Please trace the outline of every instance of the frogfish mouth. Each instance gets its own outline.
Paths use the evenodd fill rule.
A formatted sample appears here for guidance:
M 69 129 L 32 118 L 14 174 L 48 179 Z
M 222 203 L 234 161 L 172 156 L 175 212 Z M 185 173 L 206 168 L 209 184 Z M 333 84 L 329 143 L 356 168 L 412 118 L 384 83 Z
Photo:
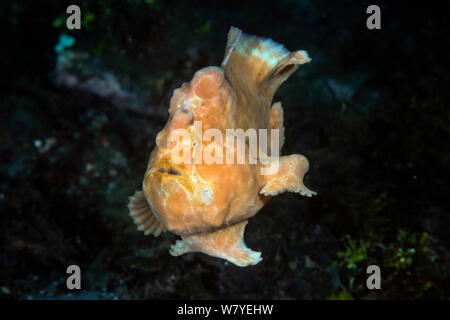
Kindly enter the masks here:
M 303 178 L 309 167 L 308 159 L 298 154 L 268 158 L 268 161 L 259 161 L 260 156 L 282 150 L 284 139 L 283 110 L 280 102 L 272 103 L 273 96 L 281 84 L 302 65 L 311 61 L 304 50 L 290 52 L 283 46 L 269 39 L 247 34 L 232 26 L 228 35 L 224 59 L 220 67 L 206 67 L 196 72 L 192 80 L 174 91 L 170 103 L 169 118 L 165 126 L 156 136 L 156 145 L 150 156 L 141 191 L 136 191 L 129 201 L 129 212 L 139 230 L 157 237 L 163 232 L 168 231 L 181 237 L 169 249 L 170 255 L 177 256 L 190 252 L 200 252 L 229 261 L 238 266 L 255 265 L 262 260 L 261 253 L 248 249 L 243 240 L 244 230 L 249 218 L 255 215 L 271 197 L 284 192 L 293 192 L 310 197 L 316 194 L 304 185 Z M 250 160 L 251 139 L 246 134 L 243 146 L 246 157 L 244 163 L 226 162 L 225 153 L 238 151 L 238 143 L 224 142 L 228 129 L 240 129 L 247 133 L 249 129 L 259 132 L 267 132 L 267 142 L 261 143 L 261 136 L 257 136 L 258 162 Z M 271 134 L 278 132 L 275 148 L 271 143 Z M 215 161 L 208 161 L 205 156 L 206 152 L 214 156 Z M 209 129 L 214 129 L 214 138 L 205 134 Z M 276 170 L 263 171 L 276 163 Z M 180 158 L 174 159 L 174 154 L 179 154 Z

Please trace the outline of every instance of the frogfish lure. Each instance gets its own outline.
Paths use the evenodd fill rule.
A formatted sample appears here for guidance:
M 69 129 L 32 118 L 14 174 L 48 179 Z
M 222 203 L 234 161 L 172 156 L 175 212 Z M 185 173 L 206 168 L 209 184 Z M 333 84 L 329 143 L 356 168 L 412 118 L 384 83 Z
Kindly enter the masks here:
M 241 129 L 246 133 L 250 129 L 268 133 L 267 141 L 271 141 L 269 134 L 279 132 L 275 151 L 273 145 L 257 136 L 259 157 L 281 150 L 284 140 L 283 109 L 280 102 L 272 103 L 273 96 L 281 84 L 301 65 L 312 61 L 304 50 L 290 52 L 283 46 L 269 39 L 243 33 L 239 28 L 231 27 L 228 35 L 224 59 L 220 67 L 206 67 L 196 72 L 192 80 L 174 91 L 170 103 L 169 118 L 165 126 L 156 136 L 156 145 L 151 154 L 142 185 L 142 191 L 137 191 L 129 199 L 129 213 L 138 227 L 146 235 L 153 234 L 156 238 L 163 232 L 168 231 L 181 237 L 168 250 L 173 257 L 190 252 L 199 252 L 223 259 L 241 267 L 258 264 L 262 259 L 261 253 L 248 249 L 243 240 L 244 230 L 249 218 L 255 215 L 271 197 L 284 192 L 293 192 L 310 197 L 316 194 L 304 185 L 303 178 L 309 167 L 308 159 L 298 154 L 271 158 L 267 161 L 253 161 L 247 160 L 243 163 L 214 162 L 200 161 L 197 153 L 199 146 L 217 156 L 237 149 L 236 144 L 222 143 L 216 134 L 215 139 L 199 135 L 196 124 L 200 123 L 203 131 L 213 129 L 225 136 L 227 129 Z M 246 155 L 250 154 L 251 140 L 246 134 L 243 145 Z M 175 161 L 173 157 L 175 148 L 182 151 L 184 161 Z M 277 170 L 267 173 L 261 172 L 275 163 Z M 183 136 L 193 139 L 179 139 L 180 129 L 187 133 Z

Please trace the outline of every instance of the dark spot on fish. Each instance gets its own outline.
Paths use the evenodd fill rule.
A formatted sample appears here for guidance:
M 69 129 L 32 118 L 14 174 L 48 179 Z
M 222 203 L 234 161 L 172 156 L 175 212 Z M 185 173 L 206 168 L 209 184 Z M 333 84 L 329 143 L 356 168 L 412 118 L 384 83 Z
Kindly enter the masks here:
M 158 169 L 158 172 L 162 173 L 166 173 L 167 174 L 180 176 L 181 174 L 177 171 L 171 168 L 167 169 L 163 168 L 159 168 L 161 169 Z
M 181 111 L 186 114 L 189 112 L 189 105 L 188 107 L 187 103 L 184 103 L 181 108 Z
M 192 117 L 188 124 L 189 126 L 190 124 L 190 126 L 194 124 L 194 117 Z
M 168 173 L 168 174 L 175 175 L 181 175 L 179 172 L 171 168 L 169 168 Z
M 297 67 L 293 64 L 290 64 L 279 71 L 278 74 L 281 75 L 285 74 L 289 72 L 294 68 Z

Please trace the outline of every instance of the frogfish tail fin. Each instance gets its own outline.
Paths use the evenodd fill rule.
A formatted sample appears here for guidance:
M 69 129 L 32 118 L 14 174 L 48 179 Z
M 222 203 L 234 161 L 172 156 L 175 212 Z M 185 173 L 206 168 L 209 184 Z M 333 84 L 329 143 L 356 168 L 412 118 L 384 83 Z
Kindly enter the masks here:
M 224 59 L 222 65 L 226 76 L 233 86 L 250 90 L 259 89 L 271 101 L 277 89 L 291 74 L 297 70 L 300 65 L 311 61 L 307 53 L 303 50 L 292 52 L 288 51 L 284 46 L 270 39 L 247 34 L 235 27 L 231 27 L 228 36 Z

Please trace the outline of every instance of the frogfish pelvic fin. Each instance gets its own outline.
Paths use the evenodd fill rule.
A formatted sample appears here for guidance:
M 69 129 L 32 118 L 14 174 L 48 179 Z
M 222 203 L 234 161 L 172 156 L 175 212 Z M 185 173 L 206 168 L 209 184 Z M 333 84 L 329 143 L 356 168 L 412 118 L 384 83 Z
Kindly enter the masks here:
M 298 154 L 271 158 L 267 161 L 259 161 L 266 155 L 280 152 L 284 141 L 283 109 L 280 102 L 272 103 L 273 96 L 281 84 L 302 65 L 311 60 L 305 51 L 290 52 L 283 46 L 269 39 L 246 34 L 237 28 L 231 27 L 228 36 L 224 59 L 220 67 L 207 67 L 196 72 L 192 80 L 174 91 L 170 102 L 168 122 L 156 137 L 156 145 L 150 156 L 141 191 L 137 191 L 130 199 L 128 206 L 130 215 L 144 235 L 153 234 L 156 238 L 163 232 L 168 231 L 182 237 L 168 250 L 174 257 L 190 252 L 200 252 L 229 261 L 238 266 L 254 265 L 262 261 L 261 254 L 250 249 L 244 243 L 243 236 L 248 219 L 255 215 L 271 197 L 284 192 L 293 192 L 310 197 L 316 194 L 304 185 L 303 178 L 309 167 L 308 159 Z M 248 159 L 243 163 L 214 162 L 202 161 L 200 149 L 221 159 L 230 150 L 237 151 L 238 145 L 220 142 L 219 135 L 225 136 L 228 129 L 241 129 L 247 133 L 249 129 L 259 132 L 266 130 L 270 139 L 272 133 L 279 132 L 276 146 L 257 137 L 259 157 L 253 162 Z M 246 155 L 251 153 L 251 137 L 246 135 L 243 147 Z M 209 129 L 216 129 L 214 139 L 200 133 Z M 181 155 L 184 161 L 175 161 L 173 157 L 175 149 Z M 277 170 L 266 173 L 262 170 L 276 164 Z M 183 130 L 189 139 L 179 139 L 179 129 Z M 196 127 L 200 122 L 201 130 Z

